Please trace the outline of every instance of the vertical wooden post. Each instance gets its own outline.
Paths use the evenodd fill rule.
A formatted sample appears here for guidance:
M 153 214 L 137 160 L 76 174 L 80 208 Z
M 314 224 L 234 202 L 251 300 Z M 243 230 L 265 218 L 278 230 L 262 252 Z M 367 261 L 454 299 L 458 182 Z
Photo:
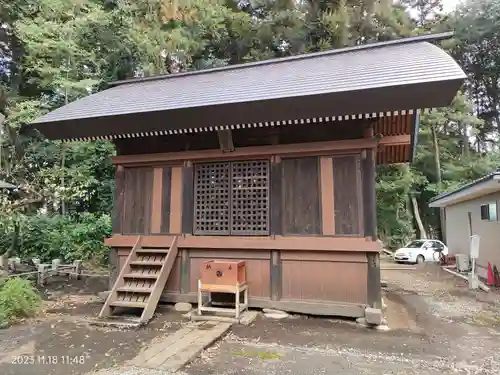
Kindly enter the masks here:
M 172 167 L 171 172 L 171 183 L 170 222 L 170 233 L 174 234 L 178 234 L 182 232 L 182 200 L 183 196 L 182 175 L 182 167 Z
M 52 262 L 52 269 L 53 275 L 59 275 L 59 274 L 58 270 L 61 263 L 61 260 L 59 259 L 53 259 Z
M 335 235 L 335 217 L 334 188 L 333 165 L 333 160 L 331 156 L 320 158 L 320 184 L 322 225 L 322 235 Z
M 370 237 L 373 241 L 377 240 L 376 204 L 376 194 L 375 185 L 376 181 L 375 162 L 375 150 L 366 150 L 366 156 L 363 161 L 362 177 L 363 175 L 363 196 L 364 228 L 364 232 L 365 236 Z
M 111 290 L 120 272 L 120 264 L 119 260 L 118 249 L 116 248 L 111 248 L 110 250 L 109 259 L 111 270 L 110 277 L 108 285 L 109 290 Z
M 371 307 L 380 309 L 382 308 L 381 297 L 380 256 L 379 252 L 368 252 L 367 255 L 368 276 L 367 279 L 367 291 L 368 303 Z
M 82 269 L 81 264 L 81 260 L 75 260 L 73 264 L 74 266 L 74 278 L 76 279 L 80 279 L 81 277 Z
M 45 264 L 39 264 L 38 267 L 37 282 L 39 286 L 43 286 L 45 285 L 46 277 L 46 271 L 47 265 Z
M 365 236 L 371 237 L 375 242 L 377 239 L 376 204 L 376 192 L 375 188 L 376 176 L 376 149 L 368 149 L 363 151 L 363 155 L 365 156 L 362 161 L 363 198 L 364 230 Z M 374 135 L 374 131 L 373 126 L 365 128 L 364 135 L 365 138 L 372 138 Z
M 377 240 L 376 202 L 376 192 L 375 188 L 376 172 L 376 150 L 372 149 L 368 149 L 364 158 L 362 171 L 363 179 L 363 196 L 364 228 L 365 236 L 370 237 L 373 241 Z M 368 304 L 374 308 L 382 309 L 381 297 L 380 254 L 375 252 L 371 252 L 367 254 L 368 277 L 367 278 L 367 290 Z M 372 138 L 374 134 L 373 126 L 366 128 L 364 134 L 365 138 Z
M 271 161 L 270 180 L 270 210 L 271 208 L 270 217 L 270 233 L 273 235 L 281 235 L 283 231 L 282 228 L 282 200 L 283 196 L 282 191 L 282 165 L 280 157 L 274 156 Z
M 162 202 L 163 190 L 162 192 L 163 184 L 163 168 L 154 168 L 153 177 L 153 183 L 152 204 L 151 227 L 151 233 L 161 233 L 162 209 Z
M 280 300 L 282 295 L 282 265 L 281 258 L 279 250 L 271 251 L 271 255 L 270 264 L 271 267 L 270 272 L 270 292 L 272 300 Z
M 180 285 L 181 294 L 186 294 L 190 292 L 190 262 L 189 249 L 182 249 L 181 252 L 181 287 Z
M 116 185 L 115 190 L 113 207 L 112 216 L 112 233 L 121 233 L 122 231 L 123 214 L 124 212 L 123 208 L 125 196 L 125 172 L 123 166 L 117 165 L 115 173 L 115 183 Z
M 185 164 L 182 170 L 182 233 L 191 234 L 193 233 L 194 219 L 194 169 L 192 163 L 188 161 Z

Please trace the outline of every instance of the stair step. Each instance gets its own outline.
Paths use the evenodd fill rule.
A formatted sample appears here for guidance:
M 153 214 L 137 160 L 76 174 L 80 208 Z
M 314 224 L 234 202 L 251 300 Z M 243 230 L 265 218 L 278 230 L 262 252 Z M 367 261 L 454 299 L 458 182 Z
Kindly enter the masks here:
M 132 287 L 128 287 L 124 286 L 126 287 L 121 287 L 117 289 L 117 292 L 121 292 L 138 293 L 150 293 L 154 290 L 151 288 L 146 288 Z
M 142 254 L 146 253 L 159 254 L 168 254 L 169 250 L 161 249 L 139 249 L 135 252 L 137 253 L 141 253 Z
M 110 304 L 112 306 L 117 307 L 121 307 L 140 308 L 145 308 L 147 305 L 147 303 L 145 302 L 131 301 L 115 300 L 117 301 L 111 301 Z
M 131 260 L 130 265 L 135 266 L 162 266 L 163 264 L 163 262 L 159 261 L 132 261 Z
M 154 249 L 149 248 L 141 249 L 142 236 L 139 236 L 120 272 L 119 276 L 115 281 L 113 288 L 113 293 L 109 294 L 99 314 L 100 320 L 106 318 L 119 315 L 122 313 L 119 309 L 113 309 L 113 307 L 131 308 L 141 308 L 142 312 L 138 322 L 134 322 L 134 325 L 141 324 L 145 324 L 152 319 L 154 313 L 173 267 L 178 254 L 178 236 L 174 236 L 170 245 L 166 244 L 164 248 Z M 133 294 L 133 298 L 128 298 Z
M 129 273 L 122 276 L 125 278 L 144 279 L 157 279 L 159 275 L 155 274 L 151 274 L 133 273 Z

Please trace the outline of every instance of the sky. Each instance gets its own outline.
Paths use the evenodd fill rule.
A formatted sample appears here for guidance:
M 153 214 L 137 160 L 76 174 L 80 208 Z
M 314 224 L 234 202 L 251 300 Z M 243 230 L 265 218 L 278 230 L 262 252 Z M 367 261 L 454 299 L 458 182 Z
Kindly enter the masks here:
M 444 11 L 447 12 L 453 11 L 460 2 L 461 4 L 461 0 L 443 0 Z

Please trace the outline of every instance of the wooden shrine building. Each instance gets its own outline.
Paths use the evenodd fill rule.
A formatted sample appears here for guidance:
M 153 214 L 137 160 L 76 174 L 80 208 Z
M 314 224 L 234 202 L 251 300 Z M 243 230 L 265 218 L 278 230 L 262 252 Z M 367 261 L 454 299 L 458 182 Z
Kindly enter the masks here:
M 449 55 L 433 43 L 450 34 L 423 36 L 213 69 L 115 82 L 107 89 L 64 106 L 38 119 L 34 126 L 48 138 L 69 141 L 109 140 L 116 145 L 116 196 L 113 217 L 113 236 L 105 241 L 111 248 L 116 278 L 140 234 L 143 249 L 168 249 L 175 237 L 176 255 L 162 292 L 162 300 L 196 302 L 196 287 L 202 262 L 211 259 L 246 260 L 250 307 L 267 307 L 305 313 L 356 317 L 364 315 L 366 307 L 381 308 L 379 253 L 376 218 L 375 169 L 377 164 L 410 162 L 414 153 L 421 110 L 449 105 L 464 81 L 465 73 Z

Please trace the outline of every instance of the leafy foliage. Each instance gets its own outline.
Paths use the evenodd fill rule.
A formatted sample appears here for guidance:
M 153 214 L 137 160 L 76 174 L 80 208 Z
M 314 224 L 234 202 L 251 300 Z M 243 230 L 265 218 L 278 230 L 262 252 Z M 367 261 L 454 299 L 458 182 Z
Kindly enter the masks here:
M 111 235 L 111 221 L 109 215 L 96 215 L 87 213 L 75 218 L 68 216 L 39 214 L 35 215 L 1 218 L 0 223 L 0 246 L 6 249 L 15 243 L 14 254 L 24 259 L 39 258 L 43 261 L 50 261 L 55 258 L 60 258 L 64 261 L 69 262 L 78 259 L 92 259 L 96 262 L 104 263 L 107 259 L 109 249 L 103 244 L 103 240 Z M 14 220 L 19 225 L 19 233 L 15 231 Z
M 0 192 L 0 246 L 23 256 L 82 258 L 106 252 L 100 240 L 109 234 L 109 216 L 114 186 L 113 167 L 109 161 L 115 146 L 106 142 L 62 144 L 44 139 L 27 125 L 41 114 L 103 88 L 108 81 L 214 67 L 323 50 L 427 32 L 455 29 L 457 33 L 453 41 L 444 45 L 463 66 L 469 77 L 464 89 L 451 106 L 422 117 L 416 157 L 412 166 L 382 166 L 378 168 L 377 183 L 378 224 L 380 237 L 392 247 L 420 233 L 419 222 L 430 235 L 440 235 L 437 211 L 428 208 L 427 202 L 434 195 L 472 180 L 498 165 L 499 108 L 500 104 L 499 66 L 500 0 L 469 0 L 454 13 L 444 14 L 441 0 L 362 1 L 346 0 L 254 0 L 0 0 L 0 112 L 7 116 L 1 140 L 0 178 L 21 187 L 18 191 Z
M 0 328 L 7 326 L 16 319 L 28 317 L 35 315 L 39 310 L 42 301 L 40 296 L 30 281 L 17 277 L 9 278 L 0 285 Z

